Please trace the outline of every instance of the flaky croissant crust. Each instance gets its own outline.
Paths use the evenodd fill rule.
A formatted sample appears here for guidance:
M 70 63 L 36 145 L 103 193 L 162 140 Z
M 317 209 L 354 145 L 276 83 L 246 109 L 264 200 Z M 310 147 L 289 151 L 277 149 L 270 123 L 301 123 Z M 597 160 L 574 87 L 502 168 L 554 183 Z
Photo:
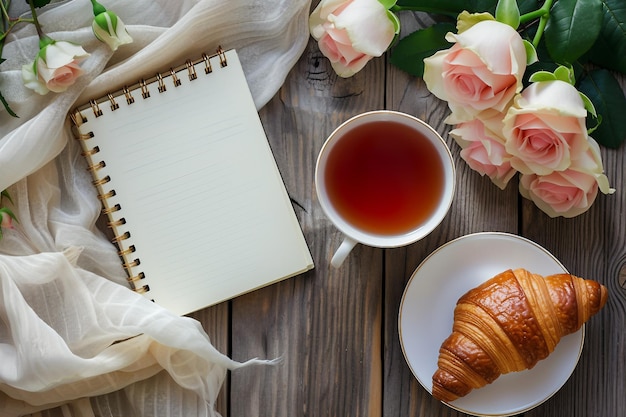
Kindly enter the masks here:
M 455 308 L 452 333 L 443 343 L 439 351 L 438 368 L 433 377 L 433 397 L 448 402 L 468 394 L 472 389 L 479 388 L 492 382 L 502 374 L 529 369 L 552 352 L 562 337 L 575 332 L 605 305 L 608 295 L 606 288 L 595 281 L 587 280 L 568 274 L 557 274 L 544 277 L 520 268 L 503 272 L 468 292 L 459 299 Z

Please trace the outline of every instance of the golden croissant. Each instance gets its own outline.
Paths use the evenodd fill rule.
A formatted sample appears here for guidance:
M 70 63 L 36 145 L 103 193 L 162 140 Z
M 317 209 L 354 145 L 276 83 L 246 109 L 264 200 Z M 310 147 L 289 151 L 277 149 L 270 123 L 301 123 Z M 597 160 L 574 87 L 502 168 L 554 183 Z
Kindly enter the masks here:
M 472 390 L 487 385 L 503 374 L 532 368 L 540 360 L 548 357 L 563 336 L 576 332 L 587 320 L 604 306 L 608 296 L 606 288 L 595 281 L 587 280 L 568 274 L 557 274 L 544 277 L 521 269 L 503 272 L 468 292 L 459 299 L 455 308 L 452 333 L 443 343 L 439 351 L 438 368 L 433 377 L 432 395 L 442 401 L 449 402 L 466 395 Z

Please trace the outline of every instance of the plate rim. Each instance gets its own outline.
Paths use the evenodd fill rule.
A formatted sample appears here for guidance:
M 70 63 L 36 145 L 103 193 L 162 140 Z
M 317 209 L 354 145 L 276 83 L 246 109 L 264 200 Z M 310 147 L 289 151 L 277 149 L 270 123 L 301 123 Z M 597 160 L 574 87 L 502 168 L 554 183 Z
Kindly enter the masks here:
M 545 253 L 550 257 L 563 269 L 564 273 L 570 273 L 560 261 L 549 251 L 537 243 L 525 237 L 507 232 L 488 231 L 471 233 L 454 238 L 442 244 L 426 256 L 413 271 L 409 279 L 405 285 L 399 307 L 397 324 L 400 345 L 405 362 L 409 368 L 414 379 L 432 396 L 432 388 L 425 386 L 423 382 L 418 378 L 414 369 L 409 360 L 402 336 L 402 314 L 408 290 L 419 270 L 435 255 L 450 246 L 460 241 L 482 236 L 505 236 L 531 245 Z M 439 401 L 443 404 L 457 411 L 479 417 L 508 417 L 529 411 L 541 405 L 557 393 L 565 384 L 569 379 L 580 361 L 584 345 L 585 337 L 585 322 L 581 328 L 581 340 L 573 367 L 571 372 L 566 379 L 551 392 L 546 395 L 543 399 L 536 403 L 515 411 L 492 414 L 483 414 L 457 406 L 449 402 Z

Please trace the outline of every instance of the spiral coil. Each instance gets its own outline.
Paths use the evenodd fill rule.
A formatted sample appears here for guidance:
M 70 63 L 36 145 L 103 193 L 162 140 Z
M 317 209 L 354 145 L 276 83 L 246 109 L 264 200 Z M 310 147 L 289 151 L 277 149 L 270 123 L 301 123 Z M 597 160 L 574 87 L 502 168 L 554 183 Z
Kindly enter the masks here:
M 120 106 L 117 99 L 122 97 L 129 106 L 136 102 L 132 91 L 140 91 L 142 99 L 149 99 L 151 94 L 148 87 L 150 84 L 157 83 L 157 92 L 162 93 L 166 92 L 169 84 L 175 87 L 182 85 L 182 81 L 178 74 L 186 70 L 189 81 L 196 80 L 198 77 L 196 69 L 197 64 L 204 63 L 204 73 L 209 74 L 213 72 L 213 66 L 211 62 L 212 58 L 218 58 L 220 67 L 226 67 L 228 64 L 225 52 L 220 46 L 213 55 L 202 54 L 200 59 L 193 61 L 186 61 L 185 64 L 175 68 L 170 68 L 167 72 L 155 74 L 152 78 L 139 80 L 136 84 L 129 86 L 125 86 L 117 92 L 111 93 L 107 93 L 101 100 L 91 100 L 89 104 L 95 117 L 99 117 L 104 114 L 100 106 L 104 102 L 108 101 L 111 111 L 118 110 Z M 70 117 L 75 126 L 79 126 L 87 121 L 81 113 L 82 109 L 76 109 Z M 82 117 L 80 121 L 75 117 Z

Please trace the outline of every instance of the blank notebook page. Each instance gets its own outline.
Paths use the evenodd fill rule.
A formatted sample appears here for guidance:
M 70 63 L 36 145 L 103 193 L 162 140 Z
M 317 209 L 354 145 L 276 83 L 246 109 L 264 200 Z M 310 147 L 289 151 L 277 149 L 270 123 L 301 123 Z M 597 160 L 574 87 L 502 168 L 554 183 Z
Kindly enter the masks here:
M 130 276 L 146 276 L 135 285 L 149 288 L 145 295 L 176 314 L 186 314 L 311 269 L 313 262 L 274 159 L 235 50 L 225 52 L 227 65 L 221 68 L 218 56 L 210 58 L 212 72 L 205 74 L 205 62 L 198 62 L 194 68 L 198 79 L 189 80 L 188 68 L 163 77 L 162 82 L 153 82 L 143 87 L 150 97 L 143 98 L 139 87 L 129 92 L 135 103 L 127 104 L 124 94 L 113 100 L 120 108 L 111 111 L 112 100 L 100 102 L 101 116 L 95 118 L 92 106 L 80 111 L 86 121 L 78 127 L 81 134 L 93 133 L 93 138 L 82 141 L 86 150 L 97 148 L 89 158 L 92 165 L 104 160 L 105 166 L 95 171 L 97 178 L 111 178 L 100 187 L 100 194 L 115 193 L 104 200 L 106 207 L 120 207 L 109 216 L 112 222 L 123 220 L 124 224 L 116 227 L 116 235 L 131 234 L 119 242 L 122 250 L 133 247 L 135 251 L 124 256 L 127 264 L 139 259 L 139 265 L 128 269 Z M 159 85 L 165 86 L 166 91 L 158 92 Z M 176 79 L 180 80 L 180 86 L 173 86 Z

